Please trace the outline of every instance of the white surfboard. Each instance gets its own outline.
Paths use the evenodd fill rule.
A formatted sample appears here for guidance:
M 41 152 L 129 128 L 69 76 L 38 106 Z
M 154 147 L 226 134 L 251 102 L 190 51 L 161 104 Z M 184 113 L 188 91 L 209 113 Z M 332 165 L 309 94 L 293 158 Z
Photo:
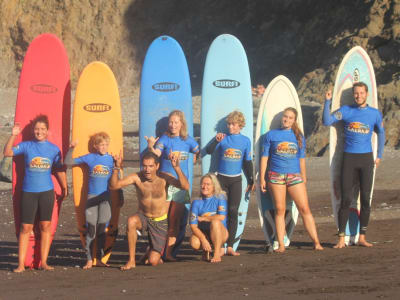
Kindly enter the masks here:
M 265 135 L 269 130 L 279 128 L 281 125 L 282 111 L 288 107 L 294 107 L 298 112 L 298 123 L 299 127 L 303 132 L 303 123 L 301 107 L 295 88 L 287 77 L 280 75 L 273 79 L 266 89 L 261 102 L 258 115 L 255 139 L 255 164 L 256 176 L 258 183 L 260 179 L 259 176 L 260 161 L 262 152 L 262 147 Z M 262 193 L 260 188 L 257 188 L 256 195 L 261 226 L 263 230 L 267 244 L 270 250 L 278 248 L 278 243 L 276 239 L 275 216 L 275 210 L 272 196 L 267 190 L 267 193 Z M 286 212 L 285 216 L 286 226 L 286 234 L 284 240 L 286 248 L 290 243 L 290 239 L 298 219 L 298 211 L 296 206 L 293 201 L 287 195 Z
M 331 111 L 335 111 L 344 105 L 349 105 L 354 104 L 354 99 L 352 91 L 353 84 L 360 81 L 365 83 L 368 87 L 368 93 L 367 104 L 371 107 L 378 109 L 376 81 L 373 66 L 369 57 L 363 48 L 356 46 L 349 51 L 343 59 L 337 74 L 334 88 Z M 339 122 L 330 128 L 330 160 L 331 182 L 331 196 L 333 212 L 337 227 L 338 225 L 338 215 L 341 199 L 341 169 L 342 165 L 344 137 L 343 132 L 343 123 Z M 346 227 L 346 234 L 345 241 L 347 245 L 358 243 L 360 225 L 359 220 L 360 207 L 359 188 L 358 182 L 353 188 L 354 198 L 350 207 L 350 212 L 349 221 Z M 372 139 L 372 145 L 375 159 L 377 152 L 377 137 L 374 132 Z M 370 203 L 372 200 L 373 186 L 372 186 L 370 198 Z

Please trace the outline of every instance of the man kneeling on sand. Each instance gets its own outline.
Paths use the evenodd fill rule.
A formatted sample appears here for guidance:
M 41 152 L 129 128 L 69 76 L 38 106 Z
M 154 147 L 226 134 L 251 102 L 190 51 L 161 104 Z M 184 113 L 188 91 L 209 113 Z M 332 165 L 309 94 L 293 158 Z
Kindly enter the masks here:
M 143 155 L 141 162 L 142 164 L 142 170 L 121 179 L 118 178 L 118 172 L 122 164 L 122 159 L 121 155 L 114 156 L 115 164 L 110 182 L 110 189 L 119 189 L 134 183 L 136 188 L 139 205 L 139 211 L 134 215 L 128 218 L 127 227 L 127 232 L 129 251 L 129 259 L 125 266 L 121 266 L 121 270 L 128 270 L 136 266 L 135 260 L 137 236 L 137 230 L 142 231 L 147 231 L 150 247 L 148 253 L 148 263 L 155 266 L 162 262 L 161 257 L 165 247 L 168 234 L 168 220 L 167 216 L 168 210 L 168 204 L 166 200 L 166 194 L 169 184 L 184 190 L 189 190 L 189 182 L 181 170 L 179 164 L 179 157 L 172 154 L 170 156 L 171 163 L 178 176 L 178 179 L 163 173 L 157 174 L 159 167 L 159 157 L 152 153 L 148 152 Z

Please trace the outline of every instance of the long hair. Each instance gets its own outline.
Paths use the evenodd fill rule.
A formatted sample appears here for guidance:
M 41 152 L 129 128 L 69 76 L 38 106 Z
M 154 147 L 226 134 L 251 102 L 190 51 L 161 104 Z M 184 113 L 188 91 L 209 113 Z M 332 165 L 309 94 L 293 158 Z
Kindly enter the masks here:
M 215 174 L 213 173 L 208 173 L 204 175 L 203 175 L 200 180 L 200 185 L 205 178 L 209 178 L 212 181 L 214 189 L 214 195 L 218 196 L 222 196 L 221 195 L 226 198 L 226 194 L 221 187 L 221 186 Z M 202 196 L 201 194 L 200 196 Z
M 179 110 L 175 110 L 171 112 L 168 117 L 168 121 L 173 116 L 178 116 L 182 124 L 179 134 L 179 135 L 182 139 L 186 140 L 187 136 L 188 136 L 187 123 L 183 112 Z M 171 134 L 168 127 L 167 134 L 169 136 L 171 136 Z
M 299 149 L 301 149 L 303 145 L 303 134 L 297 123 L 298 113 L 296 109 L 292 107 L 288 107 L 282 112 L 284 113 L 288 111 L 293 112 L 295 116 L 295 120 L 293 124 L 291 129 L 293 130 L 294 134 L 295 134 Z

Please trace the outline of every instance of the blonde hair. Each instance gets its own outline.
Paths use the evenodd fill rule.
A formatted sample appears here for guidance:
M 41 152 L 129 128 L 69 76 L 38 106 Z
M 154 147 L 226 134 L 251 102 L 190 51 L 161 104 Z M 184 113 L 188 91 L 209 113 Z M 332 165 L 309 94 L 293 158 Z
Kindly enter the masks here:
M 214 173 L 208 173 L 204 175 L 203 175 L 200 180 L 200 184 L 202 183 L 205 178 L 209 178 L 212 181 L 214 189 L 214 195 L 219 196 L 221 195 L 225 197 L 226 199 L 226 192 L 222 189 L 220 184 L 219 181 Z M 200 196 L 202 196 L 201 194 Z
M 228 115 L 226 119 L 227 123 L 237 123 L 241 129 L 245 127 L 246 123 L 245 122 L 245 118 L 242 112 L 238 111 L 233 111 Z
M 185 117 L 183 112 L 179 110 L 175 110 L 171 112 L 168 117 L 168 121 L 173 116 L 178 116 L 182 125 L 180 130 L 179 135 L 182 139 L 186 139 L 188 135 L 187 124 Z M 171 133 L 168 127 L 167 134 L 169 136 L 171 136 Z
M 98 132 L 91 136 L 90 137 L 89 142 L 90 152 L 96 152 L 96 149 L 93 147 L 104 141 L 108 143 L 110 142 L 110 138 L 108 134 L 105 132 Z
M 292 129 L 296 137 L 296 138 L 298 145 L 299 148 L 302 148 L 303 144 L 303 134 L 297 123 L 298 113 L 296 109 L 292 107 L 288 107 L 282 112 L 284 113 L 288 111 L 293 112 L 295 116 L 295 120 L 293 124 L 291 129 Z

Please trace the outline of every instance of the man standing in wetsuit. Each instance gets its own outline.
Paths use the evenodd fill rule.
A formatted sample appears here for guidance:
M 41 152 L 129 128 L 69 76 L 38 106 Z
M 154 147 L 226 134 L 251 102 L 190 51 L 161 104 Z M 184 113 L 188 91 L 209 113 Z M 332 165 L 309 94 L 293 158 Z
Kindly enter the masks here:
M 346 226 L 349 216 L 349 210 L 353 195 L 352 191 L 355 175 L 360 183 L 360 199 L 361 203 L 360 218 L 360 232 L 358 244 L 367 247 L 372 247 L 371 243 L 367 242 L 365 237 L 370 215 L 370 198 L 373 184 L 374 166 L 378 167 L 382 157 L 385 140 L 385 133 L 382 120 L 382 115 L 378 110 L 367 105 L 368 89 L 367 85 L 362 82 L 358 82 L 353 85 L 353 93 L 355 104 L 351 106 L 343 106 L 330 115 L 330 108 L 332 93 L 330 90 L 326 92 L 326 99 L 323 114 L 323 124 L 329 126 L 340 121 L 344 121 L 344 150 L 341 177 L 341 202 L 338 214 L 339 234 L 339 241 L 333 248 L 343 248 L 346 246 L 345 241 L 345 232 Z M 374 162 L 371 139 L 373 130 L 378 134 L 378 148 L 377 157 Z
M 161 261 L 161 257 L 163 253 L 166 243 L 168 231 L 168 207 L 166 194 L 169 184 L 184 190 L 189 190 L 189 183 L 182 171 L 179 164 L 179 157 L 171 154 L 170 159 L 178 178 L 163 173 L 157 174 L 159 167 L 159 160 L 158 156 L 150 152 L 146 152 L 142 158 L 142 170 L 137 173 L 131 174 L 121 179 L 117 177 L 122 164 L 122 159 L 121 155 L 114 156 L 115 164 L 110 182 L 110 189 L 119 189 L 134 183 L 136 187 L 139 205 L 139 211 L 128 219 L 127 232 L 129 251 L 129 259 L 125 266 L 121 266 L 121 270 L 128 270 L 136 266 L 135 257 L 136 253 L 137 231 L 147 231 L 149 240 L 150 248 L 148 254 L 148 262 L 153 266 L 158 265 Z

